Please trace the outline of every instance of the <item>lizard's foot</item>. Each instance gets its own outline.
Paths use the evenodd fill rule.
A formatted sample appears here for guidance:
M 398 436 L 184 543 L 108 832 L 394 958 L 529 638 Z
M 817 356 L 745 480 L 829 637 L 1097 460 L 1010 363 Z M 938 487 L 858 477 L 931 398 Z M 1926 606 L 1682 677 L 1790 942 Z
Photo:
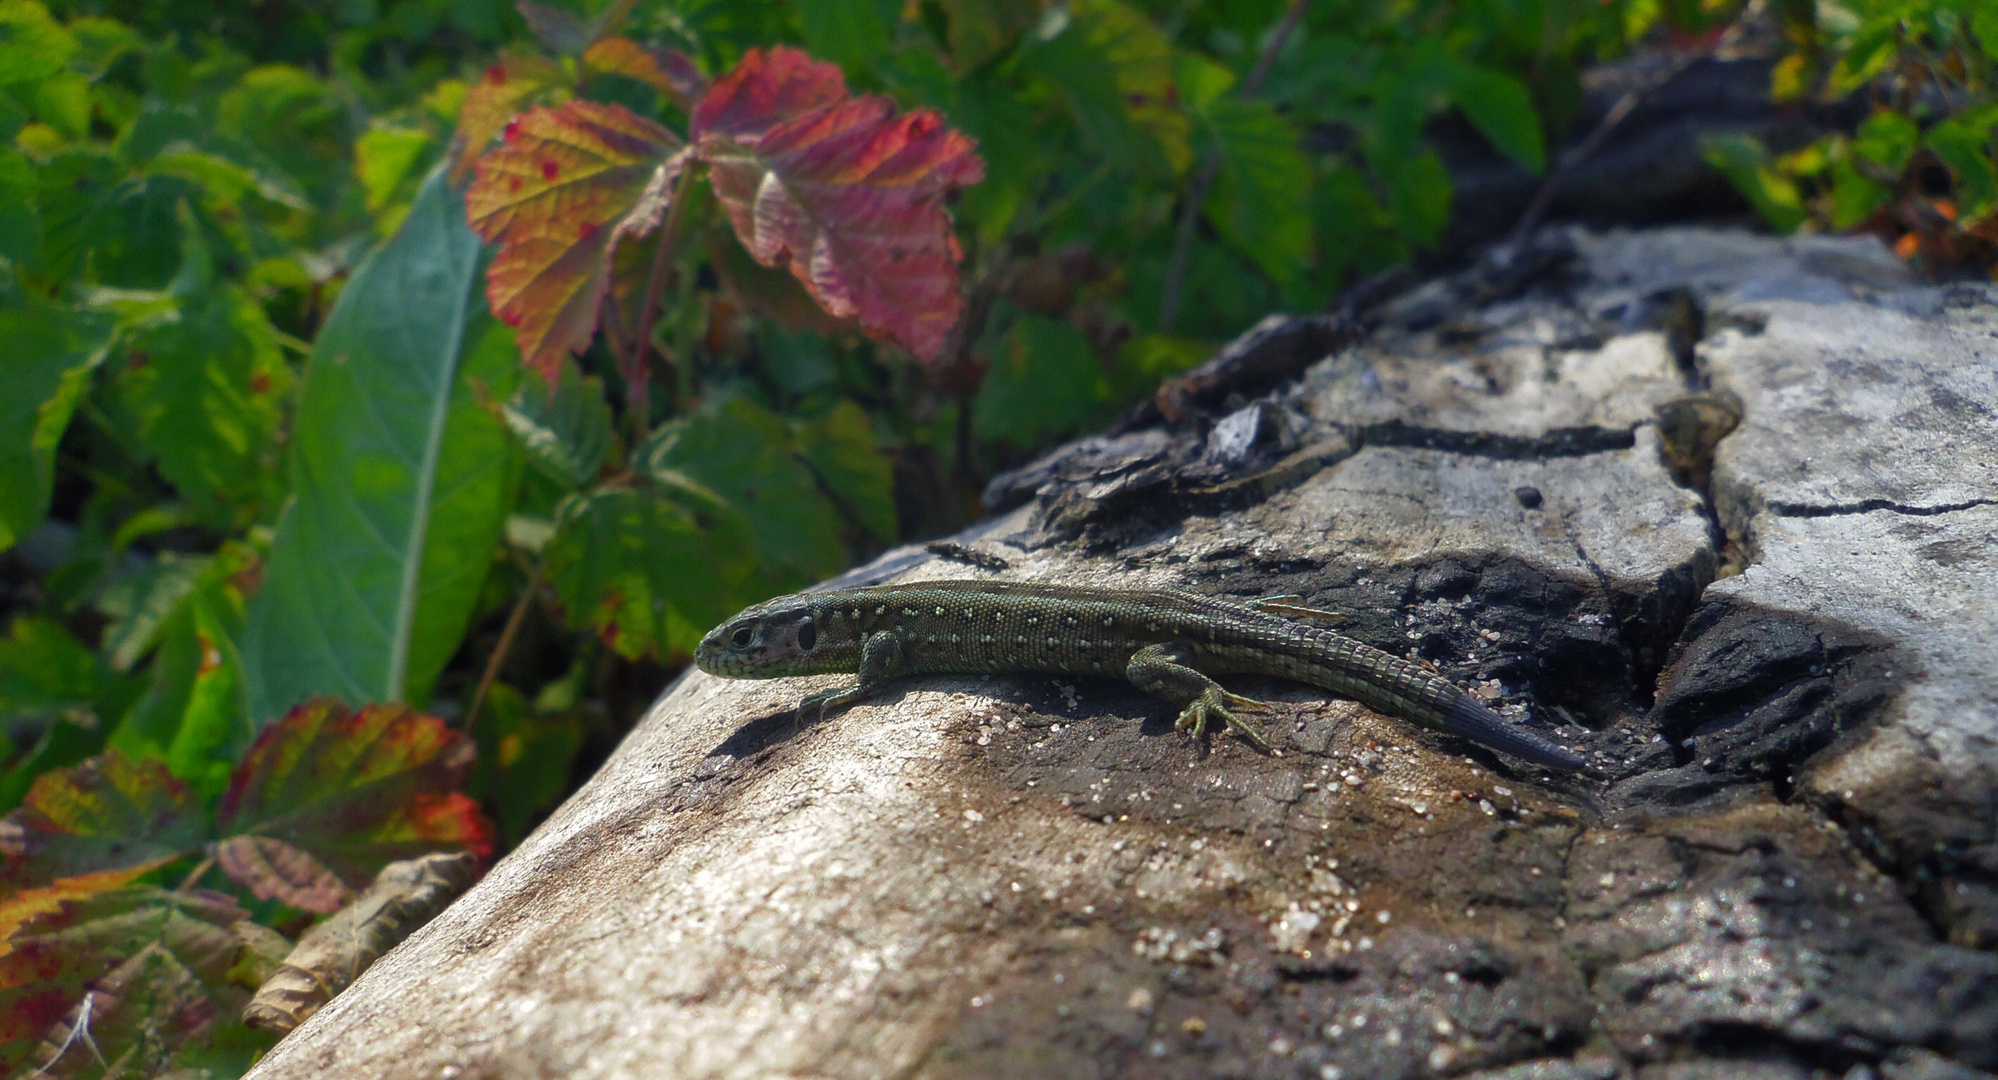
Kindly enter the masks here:
M 822 720 L 828 710 L 846 705 L 864 696 L 866 691 L 861 686 L 853 686 L 822 691 L 811 694 L 800 701 L 797 711 L 797 719 L 802 723 L 810 714 L 814 720 Z
M 1267 703 L 1230 693 L 1217 686 L 1209 686 L 1186 706 L 1176 721 L 1175 729 L 1198 737 L 1204 734 L 1210 721 L 1218 718 L 1228 729 L 1256 747 L 1275 755 L 1281 754 L 1270 746 L 1257 728 L 1237 715 L 1237 711 L 1268 711 Z

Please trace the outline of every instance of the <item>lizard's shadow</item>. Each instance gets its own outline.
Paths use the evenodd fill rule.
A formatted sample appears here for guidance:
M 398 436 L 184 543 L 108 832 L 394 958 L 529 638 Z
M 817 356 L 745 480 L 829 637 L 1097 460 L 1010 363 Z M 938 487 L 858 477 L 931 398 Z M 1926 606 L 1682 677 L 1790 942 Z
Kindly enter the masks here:
M 802 715 L 795 706 L 782 708 L 749 719 L 709 752 L 708 757 L 728 757 L 740 760 L 757 755 L 801 736 L 808 731 L 853 709 L 897 703 L 906 695 L 907 689 L 893 686 L 846 707 L 828 712 Z

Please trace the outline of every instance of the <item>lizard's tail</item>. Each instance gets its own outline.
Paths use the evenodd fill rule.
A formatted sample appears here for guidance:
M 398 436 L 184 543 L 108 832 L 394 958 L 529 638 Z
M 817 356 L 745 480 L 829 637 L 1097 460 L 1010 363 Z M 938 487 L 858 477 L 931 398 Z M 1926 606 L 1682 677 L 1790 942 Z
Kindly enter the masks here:
M 1545 767 L 1566 771 L 1578 771 L 1586 766 L 1584 759 L 1572 752 L 1518 729 L 1468 695 L 1461 695 L 1445 711 L 1440 726 L 1443 731 L 1466 738 L 1486 746 Z

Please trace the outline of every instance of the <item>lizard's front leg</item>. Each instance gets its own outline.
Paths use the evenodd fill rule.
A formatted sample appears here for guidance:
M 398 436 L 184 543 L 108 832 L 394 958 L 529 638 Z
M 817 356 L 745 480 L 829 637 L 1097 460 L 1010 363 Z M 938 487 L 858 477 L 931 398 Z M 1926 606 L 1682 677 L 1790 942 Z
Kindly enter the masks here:
M 1192 650 L 1180 643 L 1161 643 L 1146 646 L 1133 654 L 1125 670 L 1128 681 L 1143 691 L 1184 707 L 1174 727 L 1198 736 L 1204 733 L 1210 720 L 1219 718 L 1231 730 L 1259 748 L 1276 754 L 1255 727 L 1239 717 L 1235 710 L 1266 709 L 1265 703 L 1230 693 L 1209 677 L 1191 666 Z
M 822 718 L 826 709 L 845 705 L 871 694 L 899 673 L 904 658 L 900 639 L 891 631 L 879 631 L 866 638 L 862 645 L 858 682 L 851 686 L 818 692 L 807 696 L 799 703 L 798 714 L 802 719 L 808 710 L 816 708 Z

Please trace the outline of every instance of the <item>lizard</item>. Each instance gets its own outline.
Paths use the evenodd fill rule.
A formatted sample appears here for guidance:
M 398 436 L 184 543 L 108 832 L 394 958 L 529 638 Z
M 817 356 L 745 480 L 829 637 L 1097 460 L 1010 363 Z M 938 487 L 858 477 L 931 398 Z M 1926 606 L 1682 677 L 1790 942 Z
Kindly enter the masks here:
M 1182 707 L 1174 727 L 1199 738 L 1214 721 L 1265 752 L 1277 753 L 1243 713 L 1270 710 L 1268 703 L 1232 694 L 1209 676 L 1232 673 L 1271 675 L 1316 686 L 1436 731 L 1466 738 L 1541 766 L 1569 771 L 1585 767 L 1579 755 L 1515 727 L 1438 673 L 1345 636 L 1285 616 L 1322 614 L 1281 599 L 1242 604 L 1170 588 L 1123 589 L 958 579 L 800 593 L 751 606 L 708 633 L 695 650 L 695 664 L 706 673 L 731 678 L 770 678 L 857 672 L 857 683 L 808 695 L 799 705 L 800 714 L 853 704 L 897 677 L 931 674 L 997 674 L 1035 672 L 1122 678 L 1143 691 Z

